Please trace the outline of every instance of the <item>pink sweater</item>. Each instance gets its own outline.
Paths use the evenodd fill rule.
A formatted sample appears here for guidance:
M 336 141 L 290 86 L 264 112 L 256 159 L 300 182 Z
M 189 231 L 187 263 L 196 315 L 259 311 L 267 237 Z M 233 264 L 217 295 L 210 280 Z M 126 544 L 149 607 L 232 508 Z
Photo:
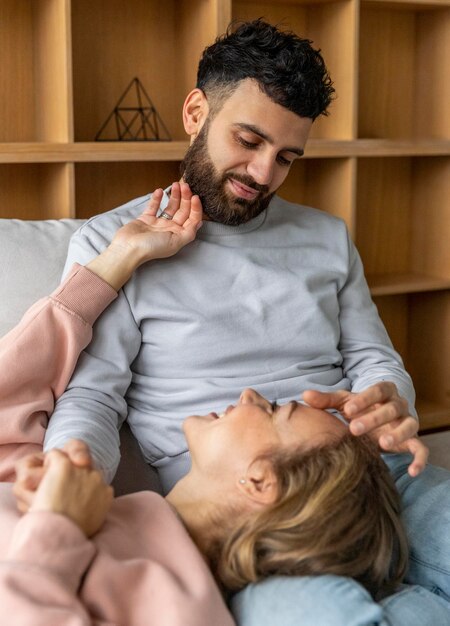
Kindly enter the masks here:
M 56 513 L 34 512 L 21 517 L 16 510 L 10 484 L 1 484 L 0 492 L 0 625 L 47 626 L 115 625 L 132 626 L 230 626 L 234 623 L 203 559 L 182 525 L 166 501 L 159 494 L 144 492 L 116 498 L 104 527 L 89 541 L 70 520 Z M 26 314 L 20 324 L 0 341 L 0 481 L 13 480 L 13 463 L 20 457 L 41 448 L 48 417 L 58 396 L 63 392 L 80 352 L 90 340 L 93 322 L 116 295 L 114 290 L 84 267 L 76 266 L 68 278 L 51 296 L 38 302 Z

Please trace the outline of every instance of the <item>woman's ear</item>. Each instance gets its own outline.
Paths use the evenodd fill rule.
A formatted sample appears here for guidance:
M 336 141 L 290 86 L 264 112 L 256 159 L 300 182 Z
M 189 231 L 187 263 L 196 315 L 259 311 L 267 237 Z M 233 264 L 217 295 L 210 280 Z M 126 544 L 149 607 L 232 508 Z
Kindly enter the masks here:
M 237 487 L 241 493 L 254 502 L 262 505 L 266 505 L 274 503 L 278 496 L 278 482 L 271 463 L 266 459 L 261 459 L 253 462 L 248 469 L 246 475 L 240 478 L 237 483 Z
M 186 133 L 193 139 L 197 136 L 203 126 L 209 112 L 209 106 L 204 92 L 200 88 L 195 88 L 187 96 L 183 106 L 183 122 Z

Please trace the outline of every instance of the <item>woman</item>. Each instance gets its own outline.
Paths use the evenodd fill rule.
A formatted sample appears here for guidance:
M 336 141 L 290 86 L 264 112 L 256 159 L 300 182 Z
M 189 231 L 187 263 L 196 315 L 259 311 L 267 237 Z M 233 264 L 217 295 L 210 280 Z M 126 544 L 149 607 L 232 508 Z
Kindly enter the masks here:
M 0 365 L 3 376 L 0 405 L 2 476 L 12 477 L 11 461 L 34 449 L 19 465 L 15 491 L 20 509 L 27 513 L 19 520 L 9 488 L 1 491 L 1 536 L 0 601 L 8 623 L 56 624 L 125 623 L 203 625 L 233 623 L 204 563 L 205 559 L 222 586 L 233 590 L 277 572 L 289 575 L 327 573 L 353 576 L 373 592 L 400 580 L 406 564 L 406 546 L 397 496 L 386 469 L 368 439 L 357 439 L 348 434 L 346 425 L 328 413 L 292 403 L 277 408 L 251 389 L 244 391 L 237 406 L 230 406 L 221 417 L 214 414 L 187 417 L 184 428 L 192 458 L 192 469 L 164 499 L 149 492 L 120 497 L 111 504 L 112 493 L 90 466 L 89 450 L 80 442 L 71 442 L 64 451 L 39 452 L 48 415 L 71 374 L 78 355 L 89 340 L 91 324 L 121 285 L 136 267 L 159 253 L 146 235 L 153 229 L 165 237 L 174 252 L 194 238 L 202 215 L 199 202 L 185 186 L 173 186 L 172 195 L 178 205 L 172 221 L 157 217 L 157 200 L 141 218 L 122 228 L 109 248 L 86 268 L 77 268 L 52 297 L 36 305 L 0 345 Z M 416 463 L 420 464 L 424 452 L 412 442 Z

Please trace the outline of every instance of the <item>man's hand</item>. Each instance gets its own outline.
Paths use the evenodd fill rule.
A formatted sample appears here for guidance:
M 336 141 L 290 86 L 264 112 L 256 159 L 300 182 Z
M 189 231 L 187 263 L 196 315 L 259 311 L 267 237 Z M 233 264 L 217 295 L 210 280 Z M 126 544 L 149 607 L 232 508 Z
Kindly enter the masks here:
M 34 500 L 36 492 L 44 476 L 46 469 L 44 463 L 45 457 L 45 453 L 34 453 L 26 456 L 18 461 L 15 467 L 16 475 L 16 479 L 13 488 L 13 492 L 17 501 L 17 507 L 21 513 L 27 513 Z M 75 466 L 91 469 L 93 466 L 92 460 L 88 446 L 83 441 L 72 439 L 64 446 L 63 451 Z
M 349 426 L 351 433 L 357 436 L 366 433 L 371 435 L 377 442 L 381 449 L 393 452 L 410 452 L 413 456 L 413 460 L 408 469 L 410 476 L 416 476 L 424 469 L 428 456 L 428 448 L 417 438 L 418 426 L 418 421 L 410 415 L 407 401 L 399 395 L 395 384 L 388 382 L 380 382 L 359 393 L 341 391 L 326 393 L 311 390 L 303 392 L 303 400 L 313 407 L 322 409 L 333 408 L 337 410 L 350 422 Z
M 105 483 L 99 471 L 74 465 L 67 454 L 60 450 L 52 450 L 45 455 L 44 464 L 44 475 L 35 493 L 33 501 L 29 509 L 30 512 L 41 511 L 49 511 L 61 514 L 69 518 L 89 537 L 96 533 L 102 526 L 113 499 L 113 489 Z

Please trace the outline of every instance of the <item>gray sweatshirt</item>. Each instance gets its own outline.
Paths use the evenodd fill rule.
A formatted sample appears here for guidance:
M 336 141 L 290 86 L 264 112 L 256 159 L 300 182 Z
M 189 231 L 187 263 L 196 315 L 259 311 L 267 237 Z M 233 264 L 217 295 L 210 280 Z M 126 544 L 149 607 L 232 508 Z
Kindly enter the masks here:
M 252 387 L 269 399 L 281 402 L 300 397 L 305 389 L 360 391 L 381 380 L 393 381 L 414 412 L 414 389 L 398 354 L 394 350 L 369 294 L 360 259 L 343 221 L 318 210 L 289 203 L 275 196 L 266 212 L 238 228 L 205 221 L 195 240 L 171 258 L 149 262 L 138 270 L 95 325 L 93 341 L 84 352 L 66 392 L 58 402 L 47 431 L 45 449 L 60 446 L 73 436 L 89 442 L 96 462 L 110 481 L 120 459 L 118 429 L 126 418 L 148 462 L 157 467 L 166 491 L 189 469 L 189 456 L 181 425 L 186 415 L 222 411 L 231 403 L 235 403 L 244 387 Z M 148 195 L 89 220 L 72 236 L 65 272 L 76 262 L 84 265 L 109 244 L 117 228 L 141 213 L 149 200 Z

